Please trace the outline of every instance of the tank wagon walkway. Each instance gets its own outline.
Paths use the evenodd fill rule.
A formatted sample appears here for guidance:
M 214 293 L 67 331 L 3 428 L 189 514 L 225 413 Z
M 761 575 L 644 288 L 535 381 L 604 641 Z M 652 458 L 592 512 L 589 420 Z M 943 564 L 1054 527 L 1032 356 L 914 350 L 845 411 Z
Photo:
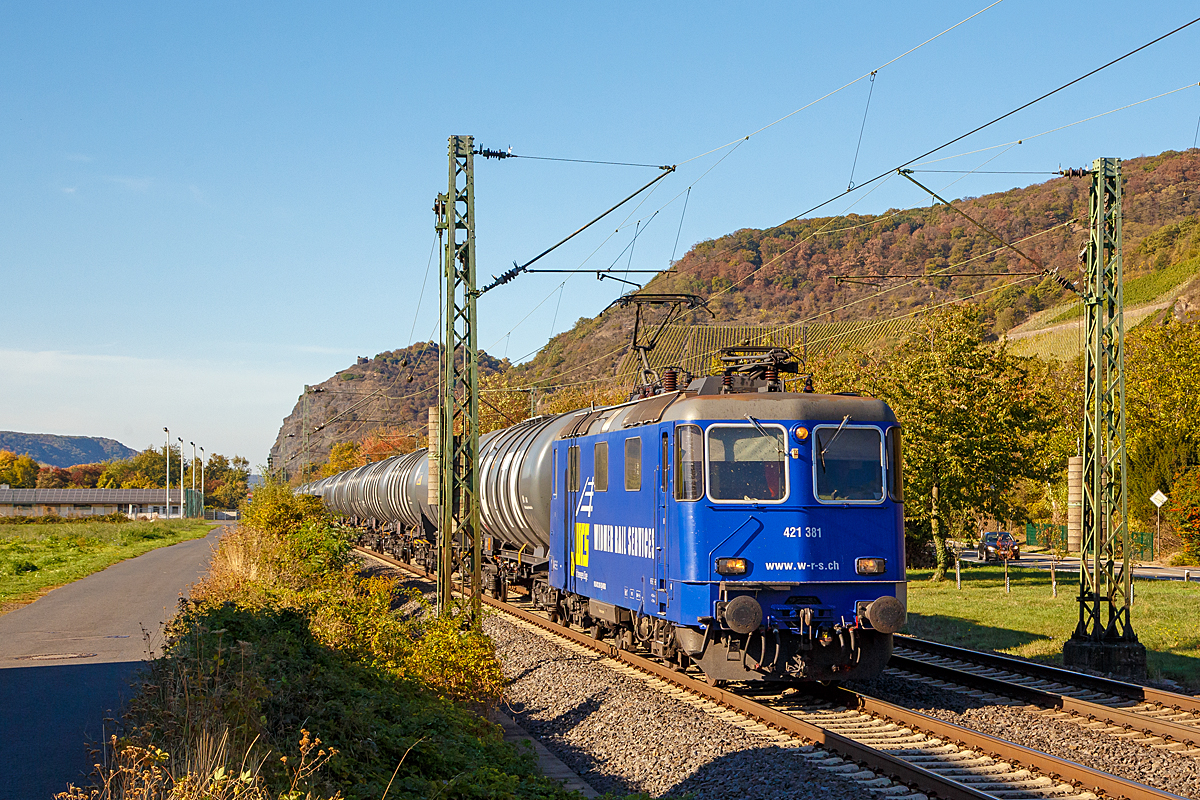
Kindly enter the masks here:
M 86 741 L 99 742 L 105 734 L 104 720 L 115 716 L 127 694 L 129 680 L 148 654 L 143 629 L 151 634 L 150 646 L 157 650 L 162 646 L 162 625 L 173 613 L 180 596 L 203 575 L 222 526 L 217 526 L 205 537 L 154 550 L 57 589 L 29 605 L 0 617 L 0 800 L 46 800 L 72 783 L 86 785 L 92 762 L 85 747 Z

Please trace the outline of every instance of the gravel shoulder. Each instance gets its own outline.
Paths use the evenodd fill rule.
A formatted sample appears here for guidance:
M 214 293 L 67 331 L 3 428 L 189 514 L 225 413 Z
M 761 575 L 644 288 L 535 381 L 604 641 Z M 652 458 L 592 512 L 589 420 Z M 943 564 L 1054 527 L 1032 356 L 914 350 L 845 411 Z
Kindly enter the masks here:
M 484 622 L 510 683 L 506 699 L 508 713 L 599 792 L 646 793 L 657 797 L 689 794 L 697 800 L 732 798 L 806 800 L 810 798 L 860 798 L 873 795 L 870 788 L 840 773 L 809 763 L 829 754 L 770 731 L 746 730 L 601 663 L 601 656 L 574 652 L 494 614 Z M 834 768 L 857 774 L 857 766 L 845 764 Z
M 935 688 L 913 680 L 886 674 L 874 680 L 859 682 L 847 686 L 895 703 L 905 705 L 934 717 L 967 727 L 1128 779 L 1188 797 L 1200 797 L 1200 760 L 1168 750 L 1158 750 L 1085 728 L 1073 722 L 1053 719 L 1019 706 L 998 705 L 943 688 Z

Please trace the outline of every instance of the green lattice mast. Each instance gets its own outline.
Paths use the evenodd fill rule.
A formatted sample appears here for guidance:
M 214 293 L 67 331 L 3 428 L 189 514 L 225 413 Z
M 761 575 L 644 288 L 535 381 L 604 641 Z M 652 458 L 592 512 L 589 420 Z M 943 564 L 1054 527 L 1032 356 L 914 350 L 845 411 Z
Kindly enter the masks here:
M 1122 239 L 1122 179 L 1119 159 L 1104 158 L 1093 161 L 1090 195 L 1090 238 L 1086 249 L 1085 324 L 1082 535 L 1078 627 L 1064 647 L 1064 664 L 1131 675 L 1145 675 L 1146 653 L 1133 630 L 1130 615 L 1132 597 L 1130 547 L 1127 506 Z
M 477 462 L 478 456 L 478 364 L 476 313 L 476 276 L 473 177 L 473 136 L 450 136 L 449 141 L 449 181 L 447 194 L 439 194 L 435 206 L 437 229 L 444 232 L 443 275 L 444 319 L 441 347 L 438 477 L 431 472 L 430 480 L 440 479 L 438 586 L 438 611 L 449 609 L 452 595 L 452 575 L 457 571 L 468 595 L 474 625 L 480 622 L 480 574 L 481 548 Z

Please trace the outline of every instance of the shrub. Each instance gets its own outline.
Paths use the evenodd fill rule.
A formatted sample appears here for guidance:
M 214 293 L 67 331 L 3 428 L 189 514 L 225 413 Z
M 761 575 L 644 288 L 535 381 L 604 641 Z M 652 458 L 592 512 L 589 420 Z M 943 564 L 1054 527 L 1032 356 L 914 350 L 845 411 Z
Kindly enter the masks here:
M 564 798 L 562 787 L 537 773 L 532 756 L 504 743 L 498 728 L 474 713 L 496 704 L 504 682 L 490 639 L 468 625 L 466 615 L 435 616 L 419 592 L 401 590 L 394 578 L 362 576 L 351 561 L 349 537 L 306 498 L 293 496 L 286 486 L 261 487 L 244 509 L 243 524 L 223 536 L 209 573 L 169 625 L 165 655 L 153 662 L 129 713 L 127 737 L 113 742 L 111 764 L 100 785 L 116 785 L 118 776 L 141 776 L 125 798 L 308 798 L 325 797 L 372 798 L 465 797 Z M 96 793 L 70 795 L 70 800 L 117 797 Z
M 1183 547 L 1182 556 L 1189 563 L 1200 563 L 1200 467 L 1189 467 L 1179 471 L 1175 476 L 1171 500 L 1167 510 L 1169 519 L 1181 540 Z
M 272 481 L 256 489 L 252 499 L 242 503 L 240 516 L 242 525 L 267 533 L 280 536 L 287 536 L 293 533 L 306 522 L 328 522 L 329 518 L 319 498 L 309 495 L 297 495 L 283 482 Z

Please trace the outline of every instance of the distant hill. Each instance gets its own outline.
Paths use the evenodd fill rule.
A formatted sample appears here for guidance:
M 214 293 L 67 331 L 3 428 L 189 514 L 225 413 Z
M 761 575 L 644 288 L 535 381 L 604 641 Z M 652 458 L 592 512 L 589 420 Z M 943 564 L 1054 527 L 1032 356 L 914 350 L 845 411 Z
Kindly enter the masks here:
M 0 449 L 20 454 L 28 454 L 41 464 L 58 467 L 68 467 L 80 464 L 95 463 L 111 459 L 124 459 L 134 455 L 138 452 L 110 438 L 100 437 L 68 436 L 49 434 L 36 434 L 7 431 L 0 431 Z

